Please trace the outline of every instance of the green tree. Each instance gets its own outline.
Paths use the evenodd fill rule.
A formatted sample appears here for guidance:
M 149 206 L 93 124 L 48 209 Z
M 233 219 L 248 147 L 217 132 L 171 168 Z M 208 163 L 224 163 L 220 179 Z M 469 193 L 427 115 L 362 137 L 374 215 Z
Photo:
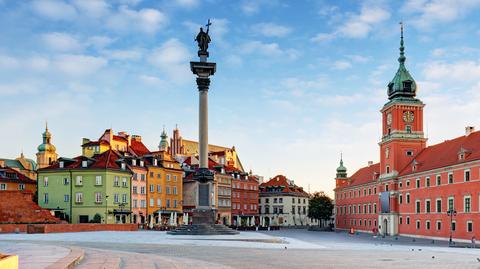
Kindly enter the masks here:
M 323 192 L 315 192 L 309 201 L 309 208 L 308 217 L 314 219 L 318 220 L 319 225 L 323 226 L 323 224 L 322 220 L 330 220 L 331 217 L 333 213 L 333 206 L 332 199 L 329 197 Z
M 101 215 L 97 213 L 96 213 L 93 218 L 90 222 L 93 223 L 101 223 L 102 219 Z

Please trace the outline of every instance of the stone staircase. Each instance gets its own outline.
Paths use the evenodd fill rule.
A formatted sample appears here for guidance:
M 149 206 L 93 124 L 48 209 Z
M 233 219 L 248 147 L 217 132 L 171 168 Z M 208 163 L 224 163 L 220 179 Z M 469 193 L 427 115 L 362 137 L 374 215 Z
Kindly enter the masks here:
M 239 234 L 239 232 L 228 227 L 222 224 L 212 224 L 214 225 L 206 224 L 195 224 L 191 225 L 183 225 L 166 233 L 173 235 L 232 235 Z

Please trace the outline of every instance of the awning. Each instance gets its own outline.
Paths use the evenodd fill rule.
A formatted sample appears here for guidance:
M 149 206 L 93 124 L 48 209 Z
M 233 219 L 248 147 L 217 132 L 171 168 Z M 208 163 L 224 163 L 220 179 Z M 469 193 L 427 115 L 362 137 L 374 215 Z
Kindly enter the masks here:
M 114 209 L 113 212 L 114 215 L 121 215 L 119 214 L 124 215 L 124 214 L 128 215 L 132 213 L 132 211 L 128 210 L 120 210 Z
M 177 213 L 181 213 L 183 212 L 172 210 L 159 210 L 152 212 L 155 214 L 166 214 Z

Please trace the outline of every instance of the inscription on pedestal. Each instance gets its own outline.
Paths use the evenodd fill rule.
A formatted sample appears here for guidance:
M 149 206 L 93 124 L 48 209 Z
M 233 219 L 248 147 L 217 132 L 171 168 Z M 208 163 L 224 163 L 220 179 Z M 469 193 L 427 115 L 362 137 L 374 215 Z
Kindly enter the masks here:
M 199 186 L 199 206 L 209 206 L 209 184 L 204 184 L 200 183 Z

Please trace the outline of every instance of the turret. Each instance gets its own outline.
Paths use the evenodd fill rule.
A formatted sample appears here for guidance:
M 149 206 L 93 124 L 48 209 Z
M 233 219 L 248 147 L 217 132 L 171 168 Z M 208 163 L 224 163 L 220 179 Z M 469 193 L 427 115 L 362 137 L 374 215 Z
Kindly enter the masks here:
M 343 161 L 343 157 L 341 153 L 341 157 L 339 166 L 336 170 L 336 179 L 335 177 L 336 182 L 336 186 L 338 187 L 345 184 L 347 181 L 347 168 L 344 166 Z

